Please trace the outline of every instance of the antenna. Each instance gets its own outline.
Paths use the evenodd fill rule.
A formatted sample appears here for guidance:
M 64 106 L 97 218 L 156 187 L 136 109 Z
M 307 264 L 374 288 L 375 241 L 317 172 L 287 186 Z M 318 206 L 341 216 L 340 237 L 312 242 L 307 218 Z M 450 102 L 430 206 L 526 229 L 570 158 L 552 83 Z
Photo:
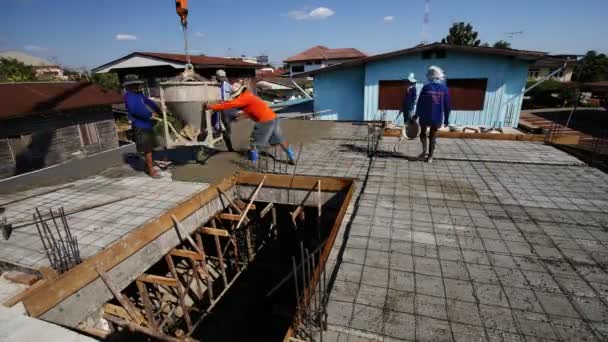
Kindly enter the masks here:
M 430 16 L 430 0 L 425 0 L 425 9 L 422 28 L 421 39 L 422 37 L 421 43 L 423 44 L 427 44 L 429 40 L 429 36 Z
M 508 38 L 510 43 L 512 41 L 515 35 L 523 35 L 524 31 L 523 30 L 521 31 L 506 32 L 504 33 Z

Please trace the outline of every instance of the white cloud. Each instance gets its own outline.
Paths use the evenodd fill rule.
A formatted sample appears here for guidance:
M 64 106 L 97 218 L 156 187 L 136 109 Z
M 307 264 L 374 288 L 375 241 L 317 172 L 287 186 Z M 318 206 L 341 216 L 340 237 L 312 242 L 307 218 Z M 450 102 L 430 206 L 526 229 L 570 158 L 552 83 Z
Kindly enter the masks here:
M 335 14 L 334 10 L 324 7 L 319 7 L 310 11 L 302 10 L 294 10 L 289 12 L 288 15 L 291 18 L 299 21 L 304 20 L 323 20 Z
M 195 38 L 196 37 L 202 38 L 205 37 L 205 33 L 197 31 L 195 34 Z
M 25 45 L 24 48 L 24 50 L 32 52 L 41 52 L 48 51 L 48 48 L 44 47 L 42 47 L 34 45 Z
M 393 16 L 386 16 L 383 18 L 384 22 L 391 22 L 395 20 L 395 17 Z
M 136 40 L 138 39 L 137 36 L 129 34 L 120 33 L 115 36 L 115 40 L 122 40 L 120 41 L 127 40 Z

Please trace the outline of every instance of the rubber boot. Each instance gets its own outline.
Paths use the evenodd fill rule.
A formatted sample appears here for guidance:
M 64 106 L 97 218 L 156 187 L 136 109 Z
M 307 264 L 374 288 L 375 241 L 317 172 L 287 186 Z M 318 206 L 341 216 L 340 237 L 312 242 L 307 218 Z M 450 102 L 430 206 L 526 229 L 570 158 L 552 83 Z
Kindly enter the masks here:
M 291 165 L 295 165 L 295 155 L 291 147 L 292 146 L 284 147 L 281 145 L 283 148 L 288 157 L 289 161 L 289 162 Z
M 255 164 L 257 163 L 259 159 L 259 155 L 257 151 L 258 150 L 253 149 L 248 151 L 248 155 L 249 161 Z
M 436 147 L 436 138 L 434 139 L 432 138 L 430 139 L 429 154 L 426 160 L 428 163 L 432 163 L 433 162 L 433 158 Z
M 427 138 L 422 136 L 421 135 L 420 139 L 422 146 L 422 152 L 416 159 L 419 161 L 425 160 L 427 153 Z

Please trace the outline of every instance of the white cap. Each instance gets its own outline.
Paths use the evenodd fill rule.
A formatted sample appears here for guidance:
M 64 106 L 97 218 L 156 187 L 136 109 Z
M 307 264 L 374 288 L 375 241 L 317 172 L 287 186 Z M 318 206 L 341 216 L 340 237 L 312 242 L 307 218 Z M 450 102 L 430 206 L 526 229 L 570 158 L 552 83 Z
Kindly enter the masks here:
M 443 70 L 439 67 L 433 65 L 428 68 L 427 74 L 427 78 L 431 81 L 441 81 L 445 79 L 445 75 Z
M 224 70 L 220 69 L 216 71 L 216 76 L 219 77 L 226 77 L 226 72 Z

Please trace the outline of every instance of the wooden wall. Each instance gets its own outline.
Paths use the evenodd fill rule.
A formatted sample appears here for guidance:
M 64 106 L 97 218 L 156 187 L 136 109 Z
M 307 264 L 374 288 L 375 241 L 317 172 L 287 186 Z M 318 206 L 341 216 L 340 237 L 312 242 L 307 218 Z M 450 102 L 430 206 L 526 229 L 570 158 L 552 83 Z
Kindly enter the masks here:
M 113 115 L 109 106 L 104 106 L 74 111 L 36 115 L 16 118 L 0 122 L 0 179 L 65 162 L 74 158 L 81 158 L 118 147 L 118 138 Z

